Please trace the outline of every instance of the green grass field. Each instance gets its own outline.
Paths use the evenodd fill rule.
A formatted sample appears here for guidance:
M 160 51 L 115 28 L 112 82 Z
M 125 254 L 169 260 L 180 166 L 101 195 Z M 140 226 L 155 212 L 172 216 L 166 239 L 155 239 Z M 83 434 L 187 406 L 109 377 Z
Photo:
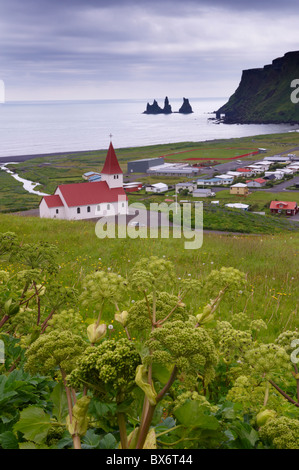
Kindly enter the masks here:
M 269 340 L 280 331 L 298 327 L 298 302 L 299 298 L 298 281 L 299 233 L 272 235 L 235 235 L 204 233 L 202 248 L 195 250 L 184 249 L 185 238 L 154 239 L 146 238 L 98 239 L 95 234 L 95 226 L 93 222 L 65 221 L 18 217 L 14 215 L 2 214 L 0 218 L 0 232 L 11 231 L 17 233 L 23 243 L 46 241 L 54 244 L 60 249 L 60 272 L 58 278 L 63 285 L 76 285 L 85 274 L 101 269 L 110 270 L 125 276 L 133 264 L 142 257 L 154 255 L 168 259 L 175 264 L 177 276 L 181 278 L 185 277 L 200 278 L 223 266 L 236 268 L 246 273 L 248 282 L 246 290 L 238 293 L 234 299 L 223 300 L 218 313 L 220 319 L 229 319 L 232 313 L 244 311 L 252 318 L 263 318 L 268 325 L 265 335 Z M 192 311 L 208 299 L 189 298 L 185 300 Z M 18 269 L 15 265 L 6 265 L 0 265 L 0 269 Z M 113 320 L 113 308 L 110 313 Z

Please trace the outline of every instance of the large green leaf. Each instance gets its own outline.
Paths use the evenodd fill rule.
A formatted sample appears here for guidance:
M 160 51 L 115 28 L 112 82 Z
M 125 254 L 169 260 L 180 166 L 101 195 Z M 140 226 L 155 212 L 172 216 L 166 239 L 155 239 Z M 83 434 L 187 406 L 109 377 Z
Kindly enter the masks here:
M 110 433 L 108 433 L 108 435 L 107 433 L 103 439 L 102 438 L 99 444 L 100 449 L 115 449 L 117 444 L 117 442 L 114 436 Z
M 153 363 L 152 366 L 152 371 L 153 377 L 157 379 L 163 385 L 167 383 L 170 377 L 172 370 L 173 367 L 170 369 L 165 366 L 161 364 L 155 363 Z
M 24 435 L 25 439 L 32 441 L 39 444 L 44 440 L 51 426 L 50 416 L 45 413 L 42 409 L 34 406 L 29 406 L 20 413 L 20 419 L 14 426 L 14 431 L 21 431 Z
M 93 449 L 98 448 L 99 445 L 101 440 L 101 436 L 97 434 L 96 434 L 95 430 L 91 429 L 88 429 L 85 435 L 82 439 L 82 448 L 85 449 Z
M 218 420 L 212 415 L 205 414 L 206 410 L 198 401 L 194 400 L 185 403 L 176 410 L 174 414 L 181 424 L 186 426 L 197 427 L 204 429 L 216 430 L 219 426 Z
M 53 415 L 57 418 L 58 422 L 64 422 L 66 417 L 68 413 L 68 406 L 67 399 L 65 391 L 65 389 L 62 383 L 58 383 L 54 388 L 52 393 L 50 396 L 54 406 L 52 411 Z
M 5 433 L 0 434 L 0 446 L 4 449 L 17 449 L 19 448 L 18 441 L 15 435 L 10 431 L 3 432 Z

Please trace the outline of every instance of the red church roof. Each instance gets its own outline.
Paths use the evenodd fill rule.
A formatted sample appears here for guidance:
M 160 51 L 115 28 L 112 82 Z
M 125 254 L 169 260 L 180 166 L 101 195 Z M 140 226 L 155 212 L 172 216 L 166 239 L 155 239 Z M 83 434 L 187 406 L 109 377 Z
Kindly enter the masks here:
M 88 182 L 69 184 L 61 185 L 55 190 L 57 191 L 59 189 L 68 207 L 89 205 L 96 204 L 113 202 L 117 202 L 121 197 L 123 201 L 127 200 L 126 193 L 122 187 L 118 188 L 114 188 L 110 189 L 106 181 L 100 181 L 98 182 Z
M 44 199 L 48 207 L 48 208 L 59 207 L 63 206 L 63 201 L 62 203 L 61 199 L 59 195 L 50 195 L 48 196 L 44 196 L 43 200 Z
M 107 174 L 119 174 L 123 173 L 119 165 L 113 146 L 111 142 L 110 143 L 110 144 L 102 172 L 100 173 Z

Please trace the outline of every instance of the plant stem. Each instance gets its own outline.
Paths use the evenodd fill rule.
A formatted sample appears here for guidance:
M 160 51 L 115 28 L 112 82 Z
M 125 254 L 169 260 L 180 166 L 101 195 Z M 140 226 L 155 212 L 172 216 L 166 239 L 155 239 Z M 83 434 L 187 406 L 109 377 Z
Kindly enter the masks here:
M 125 417 L 125 413 L 117 413 L 118 424 L 120 433 L 120 437 L 122 449 L 128 449 L 128 445 L 127 434 Z
M 0 329 L 10 317 L 8 315 L 4 315 L 0 322 Z
M 299 404 L 299 379 L 296 379 L 297 391 L 297 401 Z M 296 365 L 294 363 L 295 374 L 298 374 L 298 369 Z
M 52 309 L 52 310 L 41 326 L 41 333 L 45 333 L 44 332 L 48 325 L 47 324 L 48 322 L 52 317 L 55 312 L 55 309 Z
M 176 377 L 178 369 L 175 365 L 168 381 L 162 389 L 158 394 L 156 398 L 156 404 L 152 405 L 148 404 L 148 409 L 146 413 L 144 413 L 144 421 L 142 418 L 138 440 L 137 442 L 136 449 L 142 449 L 146 439 L 152 420 L 156 406 L 162 399 L 168 391 L 172 385 Z
M 291 403 L 295 405 L 297 407 L 299 407 L 299 403 L 296 402 L 290 397 L 276 384 L 270 379 L 269 380 L 269 381 L 274 388 L 283 396 Z
M 73 407 L 71 393 L 70 388 L 67 386 L 66 381 L 66 375 L 65 371 L 61 368 L 60 369 L 61 373 L 65 390 L 67 398 L 68 407 L 68 411 L 70 424 L 72 424 L 72 413 Z M 72 434 L 72 438 L 74 447 L 74 449 L 81 449 L 81 443 L 80 436 L 76 433 Z
M 269 395 L 269 388 L 270 384 L 267 380 L 265 393 L 264 397 L 264 401 L 263 406 L 266 406 L 268 401 Z

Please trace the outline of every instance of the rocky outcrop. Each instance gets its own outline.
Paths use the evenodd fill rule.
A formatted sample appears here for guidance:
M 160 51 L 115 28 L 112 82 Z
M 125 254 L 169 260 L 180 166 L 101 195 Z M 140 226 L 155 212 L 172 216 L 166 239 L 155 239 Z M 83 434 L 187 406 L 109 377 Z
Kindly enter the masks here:
M 164 103 L 164 108 L 161 108 L 158 104 L 156 100 L 154 100 L 152 105 L 151 106 L 148 102 L 147 104 L 146 111 L 144 111 L 144 114 L 171 114 L 172 112 L 171 106 L 170 106 L 169 102 L 168 97 L 166 97 Z
M 180 109 L 179 108 L 179 113 L 188 114 L 193 113 L 193 111 L 188 99 L 184 98 L 183 99 L 183 103 Z
M 144 114 L 159 114 L 163 113 L 163 109 L 159 106 L 156 100 L 155 99 L 153 103 L 151 106 L 148 102 L 147 104 L 146 111 L 144 111 Z
M 166 97 L 164 101 L 164 108 L 161 108 L 158 104 L 156 100 L 154 100 L 152 104 L 147 103 L 147 106 L 145 112 L 144 110 L 144 114 L 169 114 L 173 113 L 171 105 L 169 103 L 168 97 Z M 179 110 L 178 112 L 180 113 L 187 114 L 194 112 L 193 111 L 188 99 L 184 98 L 183 99 L 183 104 Z
M 238 87 L 227 103 L 216 111 L 216 117 L 219 118 L 224 114 L 223 121 L 229 123 L 299 123 L 299 103 L 292 102 L 291 95 L 294 90 L 291 86 L 292 81 L 299 78 L 299 51 L 287 52 L 283 57 L 273 60 L 272 64 L 264 66 L 263 68 L 244 70 Z

